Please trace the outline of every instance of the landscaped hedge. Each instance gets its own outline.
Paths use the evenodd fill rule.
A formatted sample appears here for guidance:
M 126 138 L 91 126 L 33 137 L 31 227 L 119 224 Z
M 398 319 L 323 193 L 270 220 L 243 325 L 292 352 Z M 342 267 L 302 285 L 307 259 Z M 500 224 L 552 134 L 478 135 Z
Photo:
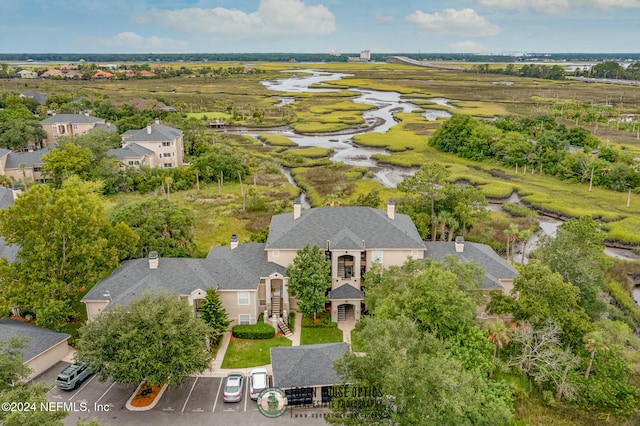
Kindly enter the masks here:
M 232 335 L 237 338 L 250 339 L 269 339 L 275 337 L 275 329 L 271 326 L 262 322 L 258 322 L 257 324 L 253 325 L 236 325 L 232 327 Z
M 331 322 L 331 318 L 329 314 L 323 312 L 317 314 L 317 320 L 315 321 L 313 320 L 313 316 L 302 316 L 302 328 L 336 328 L 338 323 Z

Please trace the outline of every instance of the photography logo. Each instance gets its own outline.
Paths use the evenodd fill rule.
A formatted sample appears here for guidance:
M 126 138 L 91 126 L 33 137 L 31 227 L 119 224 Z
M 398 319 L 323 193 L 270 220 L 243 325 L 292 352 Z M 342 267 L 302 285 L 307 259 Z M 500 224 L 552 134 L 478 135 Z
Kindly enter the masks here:
M 259 395 L 257 402 L 258 409 L 262 415 L 271 418 L 281 417 L 286 411 L 288 406 L 288 400 L 284 390 L 273 387 L 264 389 Z

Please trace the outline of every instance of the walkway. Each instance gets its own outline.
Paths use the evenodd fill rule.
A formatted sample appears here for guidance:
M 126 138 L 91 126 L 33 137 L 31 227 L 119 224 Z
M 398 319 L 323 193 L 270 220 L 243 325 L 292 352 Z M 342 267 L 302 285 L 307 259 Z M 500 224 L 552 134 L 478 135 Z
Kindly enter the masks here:
M 355 327 L 356 322 L 353 310 L 348 310 L 345 321 L 338 321 L 338 327 L 343 333 L 343 342 L 346 342 L 349 346 L 351 343 L 351 332 Z

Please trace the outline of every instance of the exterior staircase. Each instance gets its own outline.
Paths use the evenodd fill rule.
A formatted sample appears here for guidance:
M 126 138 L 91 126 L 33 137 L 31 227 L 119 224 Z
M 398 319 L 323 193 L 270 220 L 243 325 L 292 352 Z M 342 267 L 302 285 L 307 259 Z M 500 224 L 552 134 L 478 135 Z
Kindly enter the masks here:
M 293 335 L 286 323 L 280 318 L 278 320 L 278 326 L 279 328 L 282 332 L 285 337 L 289 337 Z
M 273 296 L 272 299 L 272 309 L 271 316 L 281 317 L 282 312 L 281 311 L 281 297 L 279 296 Z
M 342 321 L 346 321 L 346 307 L 344 304 L 338 306 L 338 322 Z

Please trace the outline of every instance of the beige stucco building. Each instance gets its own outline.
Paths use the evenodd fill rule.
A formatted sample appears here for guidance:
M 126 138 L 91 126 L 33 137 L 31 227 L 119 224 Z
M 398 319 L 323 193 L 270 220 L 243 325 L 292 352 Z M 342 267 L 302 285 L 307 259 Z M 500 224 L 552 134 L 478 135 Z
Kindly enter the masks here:
M 69 136 L 79 136 L 84 135 L 99 125 L 108 125 L 104 119 L 91 116 L 87 114 L 56 114 L 45 119 L 40 122 L 47 135 L 45 145 L 53 145 L 60 137 Z
M 140 166 L 145 165 L 151 167 L 170 168 L 181 167 L 184 163 L 184 152 L 183 131 L 161 124 L 157 118 L 155 123 L 148 124 L 144 129 L 127 131 L 121 135 L 122 139 L 122 144 L 121 148 L 110 150 L 108 154 L 114 156 L 128 166 Z

